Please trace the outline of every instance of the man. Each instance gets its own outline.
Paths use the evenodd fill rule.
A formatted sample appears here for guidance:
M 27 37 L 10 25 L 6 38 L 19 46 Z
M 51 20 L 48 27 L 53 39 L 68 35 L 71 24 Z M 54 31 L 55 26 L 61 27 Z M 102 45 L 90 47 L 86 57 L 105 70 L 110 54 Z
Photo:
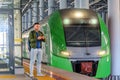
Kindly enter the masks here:
M 41 50 L 42 46 L 42 41 L 46 40 L 45 39 L 45 38 L 42 32 L 40 30 L 39 32 L 40 26 L 40 24 L 38 23 L 34 23 L 33 28 L 34 26 L 34 30 L 29 33 L 29 38 L 31 50 L 30 55 L 30 77 L 33 77 L 33 73 L 35 60 L 36 58 L 37 62 L 37 76 L 43 76 L 43 74 L 41 72 L 41 67 L 42 53 L 42 48 Z

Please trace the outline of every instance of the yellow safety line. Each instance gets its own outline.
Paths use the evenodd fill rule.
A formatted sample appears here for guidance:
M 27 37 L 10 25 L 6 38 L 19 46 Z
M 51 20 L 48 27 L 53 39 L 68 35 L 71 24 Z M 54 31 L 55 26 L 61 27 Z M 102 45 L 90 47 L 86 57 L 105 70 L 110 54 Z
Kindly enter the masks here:
M 37 77 L 37 80 L 57 80 L 51 77 L 46 75 L 44 76 L 36 76 L 36 68 L 34 71 L 34 75 L 36 79 Z M 25 73 L 28 73 L 29 75 L 29 70 L 28 65 L 24 65 Z
M 14 41 L 17 42 L 22 42 L 22 39 L 20 38 L 15 38 Z
M 36 80 L 57 80 L 48 76 L 44 76 L 42 77 L 34 77 L 38 79 Z
M 16 76 L 14 75 L 0 75 L 0 78 L 6 78 L 7 79 L 12 78 L 16 78 Z
M 61 78 L 63 78 L 65 80 L 71 80 L 67 77 L 66 77 L 54 72 L 51 73 L 53 74 L 60 77 Z M 49 70 L 42 70 L 46 72 L 52 72 Z
M 67 77 L 65 77 L 58 74 L 58 73 L 53 72 L 51 73 L 62 78 L 65 80 L 71 80 Z M 25 66 L 28 67 L 29 63 L 25 62 L 22 63 L 26 64 L 23 66 L 27 65 Z M 46 72 L 52 72 L 49 70 L 42 70 Z M 35 72 L 34 74 L 36 75 Z M 35 66 L 34 68 L 36 68 Z M 27 69 L 28 69 L 28 68 L 27 67 Z

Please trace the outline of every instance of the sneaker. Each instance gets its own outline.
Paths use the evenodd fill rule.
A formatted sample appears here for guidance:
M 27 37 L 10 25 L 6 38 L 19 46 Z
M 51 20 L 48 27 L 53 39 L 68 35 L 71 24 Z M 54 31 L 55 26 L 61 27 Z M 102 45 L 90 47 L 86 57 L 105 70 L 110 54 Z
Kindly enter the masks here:
M 34 78 L 33 74 L 28 75 L 32 78 L 33 76 Z
M 46 75 L 39 73 L 41 74 L 37 74 L 37 76 L 44 76 Z
M 39 80 L 37 78 L 33 77 L 31 77 L 31 80 Z

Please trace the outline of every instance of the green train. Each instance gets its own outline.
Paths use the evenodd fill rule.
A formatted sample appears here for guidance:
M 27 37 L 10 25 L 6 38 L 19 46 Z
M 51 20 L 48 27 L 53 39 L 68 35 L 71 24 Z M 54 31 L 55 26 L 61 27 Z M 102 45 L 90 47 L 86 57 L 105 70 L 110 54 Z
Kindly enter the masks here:
M 78 73 L 83 74 L 97 78 L 105 78 L 109 76 L 111 71 L 110 70 L 111 61 L 110 46 L 110 41 L 109 37 L 108 30 L 104 22 L 99 15 L 95 12 L 91 10 L 87 9 L 64 9 L 53 12 L 49 17 L 48 17 L 39 23 L 42 25 L 41 29 L 44 34 L 46 38 L 46 42 L 41 44 L 43 44 L 43 46 L 42 47 L 44 55 L 43 56 L 43 62 L 44 62 L 52 66 L 65 70 Z M 28 33 L 33 30 L 32 26 L 29 30 L 24 32 L 23 35 L 23 58 L 29 58 L 29 53 L 27 49 Z

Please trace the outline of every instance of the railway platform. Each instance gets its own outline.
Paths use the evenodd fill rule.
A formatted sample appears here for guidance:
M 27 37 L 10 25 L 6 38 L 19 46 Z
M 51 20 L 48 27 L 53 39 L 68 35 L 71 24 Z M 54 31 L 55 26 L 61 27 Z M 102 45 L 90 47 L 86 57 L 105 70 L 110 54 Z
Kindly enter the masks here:
M 42 73 L 46 76 L 40 76 L 42 77 L 36 76 L 36 65 L 34 68 L 34 75 L 36 79 L 37 80 L 98 80 L 100 79 L 96 79 L 92 77 L 90 77 L 76 73 L 72 72 L 65 71 L 51 66 L 45 65 L 43 63 L 42 68 Z M 23 63 L 25 74 L 29 74 L 29 60 L 23 60 Z

